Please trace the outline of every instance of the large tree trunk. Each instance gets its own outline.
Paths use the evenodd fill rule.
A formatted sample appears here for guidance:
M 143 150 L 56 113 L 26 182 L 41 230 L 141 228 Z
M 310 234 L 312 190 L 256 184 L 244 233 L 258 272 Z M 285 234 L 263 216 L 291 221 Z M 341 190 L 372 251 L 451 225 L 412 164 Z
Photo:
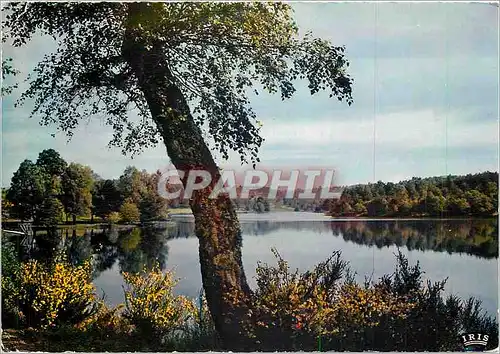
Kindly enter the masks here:
M 187 173 L 192 170 L 201 169 L 208 171 L 212 176 L 212 184 L 207 188 L 193 192 L 190 205 L 195 218 L 195 231 L 199 241 L 199 255 L 203 285 L 209 308 L 217 330 L 227 349 L 240 350 L 251 349 L 247 330 L 244 325 L 248 312 L 251 294 L 244 271 L 241 256 L 241 233 L 236 212 L 228 196 L 224 195 L 216 199 L 208 198 L 220 175 L 219 170 L 203 138 L 201 130 L 194 121 L 184 96 L 175 83 L 160 45 L 155 43 L 147 49 L 139 34 L 129 27 L 124 44 L 123 53 L 134 72 L 147 102 L 153 119 L 162 135 L 169 157 L 176 168 L 187 172 L 182 182 L 186 186 Z M 134 17 L 144 9 L 145 3 L 134 3 L 130 5 L 130 16 Z

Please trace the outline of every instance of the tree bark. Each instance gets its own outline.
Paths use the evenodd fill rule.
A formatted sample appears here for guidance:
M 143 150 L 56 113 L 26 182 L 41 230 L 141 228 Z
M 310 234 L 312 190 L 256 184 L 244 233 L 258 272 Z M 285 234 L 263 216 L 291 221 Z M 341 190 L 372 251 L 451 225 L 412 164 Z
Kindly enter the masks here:
M 202 280 L 209 308 L 217 330 L 226 348 L 239 351 L 251 349 L 251 341 L 244 325 L 250 306 L 251 292 L 245 276 L 241 255 L 242 238 L 237 215 L 228 195 L 222 195 L 216 199 L 208 198 L 221 174 L 203 138 L 201 130 L 194 121 L 185 98 L 175 82 L 160 44 L 154 43 L 147 47 L 139 32 L 129 27 L 127 30 L 123 47 L 123 55 L 131 66 L 146 100 L 151 114 L 163 138 L 169 157 L 176 168 L 186 172 L 182 181 L 185 188 L 189 171 L 203 169 L 211 174 L 212 182 L 208 188 L 194 191 L 189 203 L 195 218 L 195 230 L 199 243 L 199 252 Z M 129 19 L 144 10 L 145 3 L 130 3 Z

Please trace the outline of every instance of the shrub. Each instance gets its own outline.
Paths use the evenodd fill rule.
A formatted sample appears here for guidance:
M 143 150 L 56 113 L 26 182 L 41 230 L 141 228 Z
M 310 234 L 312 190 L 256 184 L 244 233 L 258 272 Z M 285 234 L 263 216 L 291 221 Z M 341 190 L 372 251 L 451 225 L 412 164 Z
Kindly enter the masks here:
M 362 287 L 354 283 L 349 276 L 342 284 L 340 281 L 344 273 L 349 274 L 347 263 L 341 260 L 339 252 L 334 253 L 329 259 L 315 267 L 312 271 L 301 273 L 297 270 L 291 273 L 287 264 L 274 249 L 273 251 L 278 260 L 277 267 L 259 264 L 257 268 L 257 288 L 254 299 L 254 309 L 251 320 L 255 337 L 262 343 L 279 343 L 283 346 L 274 349 L 279 350 L 314 350 L 319 335 L 334 335 L 347 329 L 352 330 L 357 326 L 377 326 L 379 317 L 386 315 L 403 318 L 412 306 L 404 297 L 391 294 L 381 288 Z
M 398 261 L 396 270 L 392 275 L 383 277 L 376 285 L 393 294 L 410 296 L 415 305 L 404 320 L 389 318 L 381 318 L 380 325 L 369 330 L 363 329 L 363 336 L 364 340 L 357 344 L 373 350 L 426 351 L 458 351 L 462 350 L 461 344 L 458 338 L 461 334 L 469 332 L 489 334 L 488 349 L 498 347 L 498 323 L 492 318 L 484 314 L 480 307 L 480 302 L 472 298 L 463 300 L 454 295 L 442 296 L 447 279 L 433 283 L 430 281 L 424 282 L 422 278 L 423 273 L 418 262 L 415 266 L 410 266 L 407 259 L 399 252 L 396 256 Z
M 62 257 L 47 265 L 34 260 L 27 261 L 21 265 L 20 275 L 19 310 L 24 316 L 27 325 L 33 327 L 41 326 L 43 328 L 52 327 L 62 324 L 76 324 L 92 315 L 95 310 L 95 292 L 91 280 L 91 266 L 88 261 L 78 266 L 72 266 Z
M 123 308 L 123 304 L 110 308 L 101 300 L 96 303 L 96 312 L 81 322 L 77 324 L 76 328 L 84 332 L 99 334 L 101 336 L 105 336 L 111 334 L 130 333 L 131 327 L 124 317 L 120 313 Z
M 121 219 L 120 213 L 118 212 L 112 212 L 106 216 L 105 220 L 109 223 L 114 224 L 118 223 Z
M 2 324 L 4 328 L 17 325 L 19 317 L 18 306 L 18 301 L 20 286 L 19 278 L 20 272 L 20 264 L 14 244 L 5 240 L 2 240 L 1 249 L 1 294 Z
M 137 329 L 141 334 L 150 335 L 152 334 L 164 338 L 175 333 L 175 332 L 184 330 L 189 324 L 193 324 L 193 320 L 196 315 L 196 308 L 193 302 L 182 296 L 175 296 L 173 293 L 173 288 L 177 283 L 171 272 L 162 273 L 159 267 L 155 266 L 150 273 L 145 270 L 138 273 L 124 273 L 123 276 L 126 284 L 124 288 L 125 298 L 125 306 L 124 317 L 128 319 Z
M 257 268 L 257 287 L 253 301 L 252 313 L 247 323 L 249 332 L 254 336 L 259 350 L 316 350 L 320 336 L 324 350 L 345 351 L 457 351 L 461 350 L 459 336 L 465 332 L 484 333 L 490 336 L 489 348 L 495 348 L 498 344 L 498 326 L 495 320 L 482 314 L 479 302 L 473 299 L 463 301 L 454 296 L 443 298 L 442 293 L 446 281 L 423 283 L 421 265 L 410 266 L 407 259 L 400 253 L 396 255 L 398 264 L 395 273 L 384 277 L 375 282 L 367 280 L 363 286 L 355 283 L 346 263 L 341 260 L 338 252 L 312 270 L 303 273 L 291 272 L 287 263 L 273 250 L 278 260 L 277 267 L 259 264 Z
M 136 204 L 128 201 L 121 206 L 120 211 L 121 220 L 126 223 L 132 223 L 140 221 L 140 212 Z

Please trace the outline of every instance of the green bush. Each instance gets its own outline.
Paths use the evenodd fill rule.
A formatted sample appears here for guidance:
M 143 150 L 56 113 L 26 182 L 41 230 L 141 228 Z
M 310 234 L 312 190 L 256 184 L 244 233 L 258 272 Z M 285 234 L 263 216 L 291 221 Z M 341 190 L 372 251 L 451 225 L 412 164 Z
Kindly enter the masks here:
M 105 219 L 108 223 L 113 224 L 114 224 L 118 223 L 121 219 L 120 213 L 118 212 L 111 212 L 111 213 L 107 215 Z
M 18 258 L 18 254 L 13 243 L 2 240 L 0 257 L 1 261 L 1 294 L 2 324 L 3 328 L 17 327 L 19 323 L 19 317 L 18 300 L 20 285 L 20 263 Z
M 382 278 L 374 285 L 393 295 L 409 297 L 415 305 L 404 319 L 386 316 L 382 317 L 378 326 L 372 327 L 359 327 L 346 331 L 335 338 L 330 338 L 330 345 L 338 350 L 414 351 L 459 351 L 463 349 L 459 338 L 461 334 L 469 332 L 488 334 L 491 339 L 488 344 L 489 350 L 498 346 L 498 325 L 495 320 L 485 315 L 480 308 L 480 303 L 472 298 L 464 301 L 453 295 L 444 298 L 443 293 L 446 280 L 433 283 L 429 281 L 424 282 L 422 278 L 423 273 L 418 262 L 415 266 L 410 266 L 407 259 L 399 252 L 397 256 L 398 265 L 394 274 Z
M 121 206 L 120 211 L 121 221 L 125 222 L 126 223 L 134 223 L 140 221 L 140 212 L 136 204 L 127 201 Z

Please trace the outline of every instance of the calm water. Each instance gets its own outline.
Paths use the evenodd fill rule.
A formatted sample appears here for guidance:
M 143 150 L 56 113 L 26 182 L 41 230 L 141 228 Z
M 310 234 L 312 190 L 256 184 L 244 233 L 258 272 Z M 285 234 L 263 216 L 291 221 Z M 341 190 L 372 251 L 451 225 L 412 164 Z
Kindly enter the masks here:
M 394 254 L 399 247 L 412 264 L 419 261 L 428 279 L 436 281 L 448 278 L 446 292 L 458 294 L 462 297 L 474 296 L 482 300 L 484 309 L 491 315 L 497 314 L 498 302 L 498 220 L 367 220 L 334 221 L 314 213 L 272 213 L 257 215 L 240 215 L 243 237 L 243 260 L 246 273 L 251 286 L 255 286 L 255 269 L 258 261 L 275 265 L 275 259 L 271 251 L 274 246 L 291 267 L 306 270 L 323 260 L 337 250 L 341 251 L 344 259 L 350 262 L 350 268 L 356 272 L 359 281 L 372 274 L 376 278 L 393 272 L 396 263 Z M 177 287 L 177 293 L 195 297 L 201 288 L 201 279 L 198 256 L 198 242 L 194 234 L 194 224 L 190 217 L 179 217 L 177 222 L 161 228 L 150 228 L 127 230 L 88 230 L 81 236 L 63 235 L 58 248 L 66 249 L 71 259 L 75 261 L 92 255 L 94 263 L 94 282 L 101 294 L 105 294 L 107 303 L 115 305 L 123 301 L 122 279 L 121 271 L 138 271 L 144 263 L 149 266 L 157 262 L 165 269 L 174 269 L 180 281 Z

